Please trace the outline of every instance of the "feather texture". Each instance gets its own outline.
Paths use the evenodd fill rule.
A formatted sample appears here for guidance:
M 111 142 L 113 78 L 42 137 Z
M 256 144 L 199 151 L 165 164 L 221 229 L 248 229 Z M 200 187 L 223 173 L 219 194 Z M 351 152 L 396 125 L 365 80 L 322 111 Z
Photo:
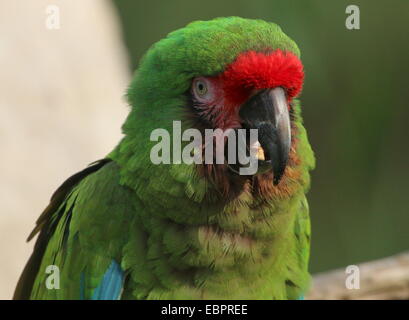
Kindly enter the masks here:
M 101 282 L 95 290 L 92 296 L 92 300 L 119 300 L 121 292 L 123 288 L 124 277 L 124 273 L 119 265 L 116 261 L 112 261 L 108 269 L 103 276 Z

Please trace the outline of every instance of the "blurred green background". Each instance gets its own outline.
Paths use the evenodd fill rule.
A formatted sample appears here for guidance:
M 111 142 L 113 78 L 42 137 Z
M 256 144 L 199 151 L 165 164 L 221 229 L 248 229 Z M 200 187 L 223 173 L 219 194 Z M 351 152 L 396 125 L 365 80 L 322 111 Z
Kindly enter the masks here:
M 312 175 L 313 181 L 309 198 L 313 232 L 312 243 L 311 272 L 317 272 L 382 257 L 409 249 L 409 233 L 408 185 L 409 177 L 408 162 L 409 154 L 408 145 L 409 109 L 407 104 L 409 93 L 409 43 L 408 39 L 409 1 L 276 1 L 272 0 L 232 1 L 159 1 L 139 2 L 128 0 L 116 0 L 116 4 L 123 24 L 125 41 L 129 48 L 133 68 L 137 67 L 138 62 L 144 52 L 154 43 L 170 32 L 181 27 L 194 20 L 207 20 L 215 17 L 235 15 L 248 18 L 258 18 L 277 23 L 300 47 L 306 72 L 305 86 L 301 97 L 305 122 L 317 160 L 317 167 Z M 347 30 L 345 26 L 346 8 L 350 3 L 360 7 L 360 30 Z

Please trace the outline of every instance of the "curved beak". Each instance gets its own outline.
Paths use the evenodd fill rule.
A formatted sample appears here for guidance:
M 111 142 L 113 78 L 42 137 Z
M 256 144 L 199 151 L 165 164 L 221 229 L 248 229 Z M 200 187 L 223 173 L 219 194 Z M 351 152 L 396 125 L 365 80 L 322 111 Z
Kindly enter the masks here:
M 284 89 L 279 87 L 273 89 L 263 90 L 254 95 L 245 103 L 240 107 L 239 115 L 245 127 L 258 130 L 258 139 L 265 157 L 265 161 L 271 162 L 273 173 L 273 184 L 277 186 L 284 173 L 287 164 L 291 143 L 291 127 L 287 99 Z

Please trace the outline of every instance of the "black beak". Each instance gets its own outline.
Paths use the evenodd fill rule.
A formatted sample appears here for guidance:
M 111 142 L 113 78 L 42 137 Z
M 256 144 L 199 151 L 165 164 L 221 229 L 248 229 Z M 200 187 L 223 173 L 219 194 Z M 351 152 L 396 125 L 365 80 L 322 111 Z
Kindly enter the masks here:
M 271 162 L 273 173 L 273 184 L 277 185 L 282 177 L 287 164 L 291 143 L 291 129 L 290 122 L 287 99 L 284 89 L 277 87 L 277 88 L 265 90 L 259 92 L 253 96 L 244 104 L 240 107 L 239 115 L 245 127 L 249 129 L 258 129 L 258 139 L 261 146 L 264 151 L 266 161 Z

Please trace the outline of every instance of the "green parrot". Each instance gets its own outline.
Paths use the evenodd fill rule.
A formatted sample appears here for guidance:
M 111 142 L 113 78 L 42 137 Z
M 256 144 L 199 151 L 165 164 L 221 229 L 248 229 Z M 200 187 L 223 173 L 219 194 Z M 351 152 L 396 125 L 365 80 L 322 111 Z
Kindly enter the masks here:
M 194 22 L 172 33 L 152 46 L 142 59 L 127 92 L 131 110 L 122 128 L 125 135 L 111 153 L 68 179 L 56 190 L 28 239 L 38 235 L 33 252 L 19 280 L 14 295 L 14 299 L 95 299 L 100 300 L 133 299 L 302 299 L 309 285 L 308 265 L 310 245 L 310 220 L 306 196 L 310 183 L 309 171 L 314 167 L 315 161 L 302 121 L 298 96 L 302 87 L 304 75 L 297 45 L 274 23 L 234 17 Z M 160 139 L 152 139 L 152 133 L 157 127 L 170 132 L 172 148 L 178 146 L 173 130 L 175 121 L 179 121 L 182 132 L 192 127 L 202 134 L 210 129 L 233 130 L 259 130 L 256 147 L 258 170 L 253 174 L 241 174 L 242 163 L 187 163 L 179 159 L 176 151 L 171 162 L 153 163 L 151 154 Z M 190 142 L 181 141 L 181 149 Z M 162 148 L 161 156 L 169 152 Z

